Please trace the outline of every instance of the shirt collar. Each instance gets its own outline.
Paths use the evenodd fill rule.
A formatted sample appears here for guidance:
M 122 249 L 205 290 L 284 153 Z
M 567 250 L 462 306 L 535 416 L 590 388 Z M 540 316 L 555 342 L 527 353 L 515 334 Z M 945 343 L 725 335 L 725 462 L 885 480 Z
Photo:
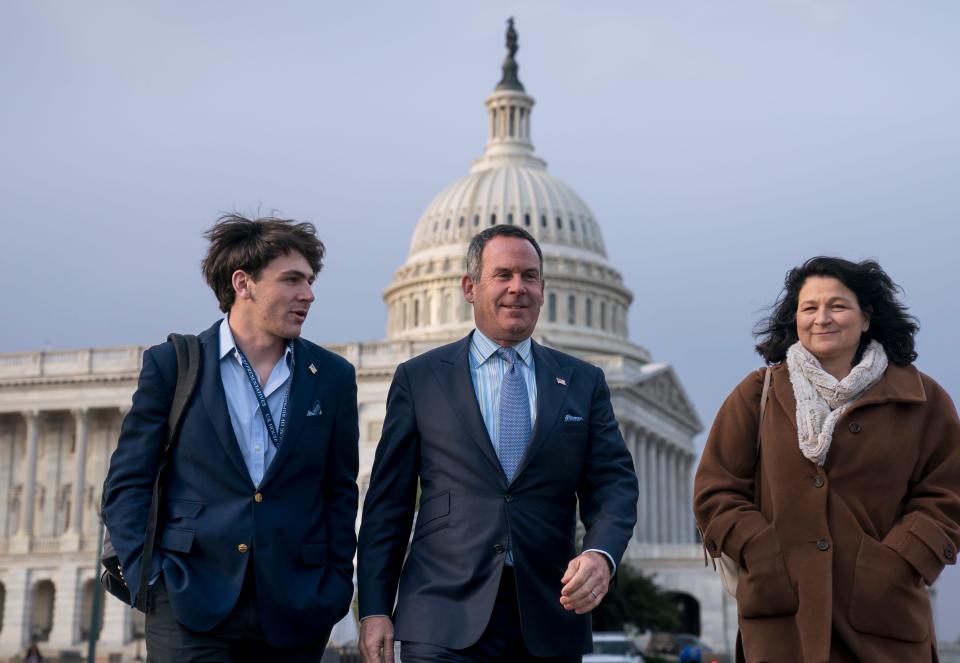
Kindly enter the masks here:
M 228 322 L 228 317 L 225 316 L 220 326 L 219 333 L 219 345 L 220 351 L 219 358 L 222 360 L 230 354 L 234 354 L 237 346 Z M 286 346 L 284 357 L 289 365 L 291 355 L 291 345 L 289 342 Z
M 485 363 L 501 346 L 483 334 L 479 329 L 475 329 L 471 339 L 471 351 L 479 361 L 479 365 Z M 512 346 L 525 365 L 529 366 L 532 358 L 532 340 L 528 337 L 519 343 Z

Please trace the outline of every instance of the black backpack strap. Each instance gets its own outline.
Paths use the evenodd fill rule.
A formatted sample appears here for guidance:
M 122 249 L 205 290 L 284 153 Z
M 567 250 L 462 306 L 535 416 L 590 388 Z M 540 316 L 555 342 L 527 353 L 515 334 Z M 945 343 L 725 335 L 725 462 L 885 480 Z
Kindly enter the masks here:
M 170 454 L 178 436 L 183 414 L 196 388 L 198 382 L 200 369 L 200 350 L 198 338 L 193 335 L 170 334 L 167 339 L 174 344 L 177 357 L 177 380 L 168 420 L 168 437 L 164 446 L 152 493 L 150 513 L 145 535 L 137 597 L 135 607 L 145 613 L 149 610 L 148 587 L 151 572 L 161 498 L 163 473 L 169 462 Z

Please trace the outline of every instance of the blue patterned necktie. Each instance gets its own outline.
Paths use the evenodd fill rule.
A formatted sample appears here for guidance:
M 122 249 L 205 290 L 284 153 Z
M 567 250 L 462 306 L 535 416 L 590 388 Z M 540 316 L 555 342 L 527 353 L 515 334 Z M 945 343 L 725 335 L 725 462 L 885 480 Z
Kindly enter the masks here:
M 520 463 L 530 437 L 531 429 L 530 403 L 525 378 L 517 364 L 520 359 L 514 348 L 501 348 L 496 351 L 507 362 L 508 367 L 503 376 L 500 387 L 499 418 L 499 460 L 509 482 L 511 481 Z

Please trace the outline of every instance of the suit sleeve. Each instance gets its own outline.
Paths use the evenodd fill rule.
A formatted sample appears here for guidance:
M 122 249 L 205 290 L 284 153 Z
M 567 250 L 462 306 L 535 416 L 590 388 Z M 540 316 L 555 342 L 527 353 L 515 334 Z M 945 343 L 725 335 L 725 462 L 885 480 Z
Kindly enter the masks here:
M 355 530 L 358 505 L 357 477 L 359 466 L 359 439 L 356 371 L 351 365 L 344 381 L 342 397 L 336 411 L 324 482 L 324 512 L 325 528 L 328 534 L 333 566 L 351 580 L 353 576 L 353 561 L 357 543 Z
M 946 565 L 956 563 L 957 551 L 960 544 L 960 422 L 953 404 L 948 395 L 931 380 L 924 380 L 930 415 L 920 446 L 922 451 L 916 469 L 909 485 L 902 516 L 884 537 L 883 542 L 897 552 L 910 563 L 928 584 L 933 584 Z
M 416 422 L 415 408 L 405 365 L 401 363 L 396 372 L 388 394 L 383 432 L 376 451 L 369 487 L 365 499 L 359 539 L 358 562 L 359 609 L 361 619 L 369 615 L 392 615 L 400 574 L 413 520 L 420 463 L 420 438 Z
M 696 472 L 694 484 L 694 511 L 706 549 L 713 558 L 724 552 L 735 560 L 742 562 L 742 551 L 746 543 L 769 524 L 765 517 L 756 507 L 754 497 L 754 484 L 756 461 L 756 442 L 759 423 L 759 409 L 763 377 L 762 370 L 748 376 L 728 397 L 721 407 L 710 432 Z
M 617 566 L 632 536 L 637 517 L 638 484 L 632 458 L 623 439 L 611 404 L 610 393 L 602 371 L 596 368 L 597 377 L 592 396 L 589 423 L 589 451 L 578 490 L 580 516 L 586 531 L 582 546 L 584 550 L 599 550 L 608 554 Z
M 117 447 L 112 456 L 105 484 L 103 516 L 131 593 L 131 599 L 135 604 L 140 574 L 140 564 L 153 487 L 162 454 L 162 449 L 168 435 L 168 419 L 173 397 L 173 387 L 165 381 L 156 356 L 158 348 L 153 348 L 145 352 L 137 389 L 133 396 L 132 407 L 123 421 Z

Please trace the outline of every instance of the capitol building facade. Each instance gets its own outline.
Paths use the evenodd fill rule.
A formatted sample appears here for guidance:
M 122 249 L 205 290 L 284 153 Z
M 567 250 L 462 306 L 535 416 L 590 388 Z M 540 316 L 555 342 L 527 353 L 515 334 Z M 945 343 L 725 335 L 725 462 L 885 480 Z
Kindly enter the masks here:
M 486 99 L 488 139 L 483 153 L 463 176 L 437 194 L 415 227 L 407 258 L 384 293 L 387 311 L 386 340 L 327 346 L 357 367 L 360 426 L 360 493 L 365 494 L 383 421 L 389 384 L 397 364 L 434 347 L 464 337 L 473 327 L 473 312 L 459 290 L 464 257 L 470 237 L 491 224 L 513 224 L 528 230 L 542 246 L 547 295 L 535 336 L 537 340 L 603 367 L 624 438 L 632 454 L 640 484 L 639 521 L 623 562 L 648 573 L 683 606 L 684 630 L 698 633 L 716 649 L 731 649 L 736 631 L 736 607 L 704 560 L 691 512 L 691 482 L 696 456 L 693 439 L 703 426 L 670 364 L 654 361 L 647 350 L 630 340 L 627 321 L 632 295 L 617 269 L 608 261 L 601 226 L 586 204 L 570 187 L 550 175 L 530 140 L 533 102 L 516 75 L 515 34 L 499 86 Z M 98 507 L 105 473 L 136 384 L 144 346 L 0 354 L 0 505 L 0 625 L 0 657 L 13 656 L 36 639 L 44 652 L 84 651 L 94 603 L 95 566 L 99 537 Z M 109 596 L 105 597 L 97 653 L 128 661 L 142 651 L 143 616 Z

